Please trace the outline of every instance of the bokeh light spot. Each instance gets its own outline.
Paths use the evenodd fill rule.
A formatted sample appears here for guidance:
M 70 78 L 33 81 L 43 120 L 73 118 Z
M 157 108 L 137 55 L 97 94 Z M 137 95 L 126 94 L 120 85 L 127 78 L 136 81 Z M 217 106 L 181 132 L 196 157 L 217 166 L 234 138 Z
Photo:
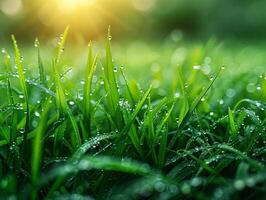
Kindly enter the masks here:
M 5 0 L 1 2 L 0 3 L 0 8 L 3 13 L 7 15 L 14 15 L 18 14 L 21 10 L 23 6 L 21 0 Z
M 147 11 L 151 9 L 155 6 L 156 2 L 156 0 L 133 0 L 132 2 L 135 9 L 139 10 L 140 11 Z

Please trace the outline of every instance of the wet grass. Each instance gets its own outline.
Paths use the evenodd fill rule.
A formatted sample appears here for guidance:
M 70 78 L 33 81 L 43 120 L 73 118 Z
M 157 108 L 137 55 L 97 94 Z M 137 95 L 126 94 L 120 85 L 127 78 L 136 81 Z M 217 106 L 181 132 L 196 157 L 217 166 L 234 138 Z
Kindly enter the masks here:
M 130 69 L 116 66 L 112 56 L 110 29 L 107 36 L 105 55 L 97 52 L 90 43 L 87 52 L 87 57 L 77 57 L 86 63 L 78 69 L 65 67 L 64 52 L 68 31 L 68 27 L 60 38 L 57 52 L 48 64 L 44 61 L 39 40 L 35 41 L 35 50 L 30 57 L 36 57 L 36 61 L 30 69 L 26 65 L 14 36 L 12 36 L 14 56 L 10 56 L 6 50 L 2 50 L 0 81 L 1 86 L 0 113 L 0 198 L 35 199 L 263 199 L 266 193 L 265 133 L 266 85 L 265 68 L 252 66 L 253 60 L 237 54 L 230 56 L 216 47 L 220 45 L 210 40 L 207 45 L 190 49 L 178 48 L 171 55 L 171 62 L 166 54 L 161 56 L 162 60 L 151 63 L 151 72 L 145 68 Z M 230 69 L 229 63 L 235 63 L 238 57 L 243 58 L 242 65 L 249 66 Z M 173 44 L 170 45 L 155 51 L 162 51 L 173 48 Z M 139 56 L 145 63 L 145 56 L 149 59 L 149 54 Z M 138 74 L 137 78 L 132 78 L 131 70 Z M 250 57 L 260 58 L 257 51 Z M 140 78 L 144 84 L 137 84 Z M 74 70 L 79 70 L 73 75 Z

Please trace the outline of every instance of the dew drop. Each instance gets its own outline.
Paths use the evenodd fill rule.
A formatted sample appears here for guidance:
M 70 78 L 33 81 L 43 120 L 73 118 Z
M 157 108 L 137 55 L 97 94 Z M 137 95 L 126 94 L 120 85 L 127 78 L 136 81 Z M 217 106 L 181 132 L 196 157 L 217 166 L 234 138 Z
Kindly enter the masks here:
M 39 47 L 39 42 L 38 38 L 36 38 L 34 43 L 34 47 L 37 47 L 35 48 Z
M 198 65 L 194 65 L 196 66 L 193 66 L 193 70 L 200 70 L 201 68 L 202 67 Z
M 113 70 L 116 74 L 117 71 L 117 67 L 114 67 Z
M 256 183 L 254 179 L 252 178 L 248 178 L 246 181 L 246 185 L 250 187 L 253 187 Z
M 154 188 L 155 190 L 159 192 L 163 192 L 165 189 L 165 184 L 163 182 L 159 181 L 155 183 Z
M 237 190 L 241 190 L 244 189 L 245 185 L 245 182 L 242 180 L 237 180 L 234 182 L 234 186 Z
M 180 97 L 180 93 L 178 92 L 175 93 L 175 98 L 179 98 Z
M 191 188 L 188 184 L 184 184 L 181 188 L 182 193 L 185 194 L 189 194 L 191 192 Z
M 36 110 L 34 114 L 36 117 L 40 117 L 40 113 L 37 111 Z
M 69 101 L 69 105 L 73 106 L 75 104 L 74 101 Z
M 201 183 L 201 179 L 197 177 L 196 177 L 192 179 L 191 182 L 191 186 L 196 187 L 198 187 Z

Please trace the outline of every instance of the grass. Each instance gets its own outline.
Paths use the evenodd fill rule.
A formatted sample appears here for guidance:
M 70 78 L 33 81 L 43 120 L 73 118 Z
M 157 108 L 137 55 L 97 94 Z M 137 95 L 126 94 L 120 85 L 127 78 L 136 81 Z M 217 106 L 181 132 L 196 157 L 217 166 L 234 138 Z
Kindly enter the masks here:
M 205 46 L 197 46 L 189 45 L 190 49 L 176 49 L 175 45 L 166 41 L 166 45 L 153 50 L 160 52 L 170 51 L 151 64 L 151 72 L 144 68 L 137 68 L 134 55 L 127 60 L 138 69 L 118 67 L 114 63 L 111 48 L 110 28 L 108 31 L 105 57 L 98 53 L 93 43 L 89 43 L 88 52 L 80 71 L 70 76 L 76 69 L 70 70 L 64 66 L 69 56 L 64 57 L 65 45 L 68 33 L 68 27 L 61 37 L 55 56 L 48 62 L 42 55 L 43 51 L 38 40 L 35 41 L 35 52 L 31 51 L 30 58 L 36 57 L 35 67 L 30 69 L 21 55 L 16 39 L 12 36 L 14 56 L 10 56 L 6 50 L 2 51 L 0 80 L 1 85 L 0 114 L 0 198 L 31 199 L 213 199 L 263 199 L 266 193 L 265 133 L 266 85 L 265 68 L 251 68 L 259 59 L 264 64 L 263 56 L 253 54 L 254 60 L 245 59 L 246 53 L 234 54 L 233 59 L 227 50 L 211 39 Z M 140 48 L 139 57 L 144 63 L 148 61 L 150 54 L 143 55 Z M 240 61 L 242 67 L 230 69 L 231 64 Z M 225 57 L 225 68 L 221 57 Z M 163 70 L 162 66 L 172 66 Z

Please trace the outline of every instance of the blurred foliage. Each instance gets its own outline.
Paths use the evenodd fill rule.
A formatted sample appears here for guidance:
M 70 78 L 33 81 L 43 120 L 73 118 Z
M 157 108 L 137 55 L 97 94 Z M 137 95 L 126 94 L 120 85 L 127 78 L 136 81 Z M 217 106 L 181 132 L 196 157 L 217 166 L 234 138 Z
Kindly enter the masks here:
M 262 0 L 256 0 L 252 1 L 244 0 L 227 0 L 223 1 L 213 0 L 204 0 L 200 2 L 193 0 L 130 0 L 128 1 L 120 0 L 21 0 L 0 0 L 0 23 L 1 31 L 0 36 L 3 37 L 15 33 L 23 38 L 32 37 L 38 35 L 42 37 L 52 36 L 59 32 L 68 24 L 77 32 L 71 36 L 77 39 L 97 37 L 105 33 L 108 25 L 112 26 L 113 33 L 122 37 L 147 37 L 156 36 L 163 37 L 173 30 L 180 30 L 191 36 L 200 36 L 207 37 L 210 35 L 218 35 L 221 37 L 262 37 L 265 35 L 266 25 L 264 22 L 266 17 L 265 6 L 266 8 L 266 1 Z

